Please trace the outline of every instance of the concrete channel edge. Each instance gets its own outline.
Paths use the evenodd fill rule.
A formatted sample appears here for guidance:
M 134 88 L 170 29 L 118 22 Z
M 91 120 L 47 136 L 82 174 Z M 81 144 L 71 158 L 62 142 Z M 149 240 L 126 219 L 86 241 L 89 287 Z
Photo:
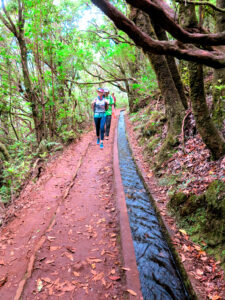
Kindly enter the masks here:
M 137 267 L 135 254 L 131 232 L 128 215 L 125 196 L 119 165 L 118 148 L 117 144 L 118 130 L 118 117 L 116 121 L 117 122 L 114 135 L 113 154 L 113 162 L 114 184 L 115 196 L 117 205 L 119 212 L 120 234 L 122 253 L 125 271 L 126 281 L 126 285 L 128 293 L 128 299 L 132 300 L 136 299 L 141 300 L 143 299 L 139 277 L 139 273 Z M 137 295 L 132 295 L 132 291 Z

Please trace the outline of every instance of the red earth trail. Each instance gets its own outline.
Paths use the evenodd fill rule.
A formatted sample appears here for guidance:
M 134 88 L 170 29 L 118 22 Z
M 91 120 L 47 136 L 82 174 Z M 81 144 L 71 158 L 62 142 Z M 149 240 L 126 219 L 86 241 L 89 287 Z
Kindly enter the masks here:
M 100 150 L 93 131 L 86 134 L 75 144 L 70 145 L 59 157 L 49 163 L 36 183 L 31 181 L 24 190 L 17 201 L 21 208 L 16 210 L 14 218 L 1 228 L 0 243 L 0 300 L 61 299 L 127 299 L 133 291 L 126 292 L 125 275 L 128 270 L 124 268 L 118 239 L 119 235 L 118 212 L 113 194 L 113 134 L 116 122 L 113 120 L 110 139 L 104 143 L 104 149 Z

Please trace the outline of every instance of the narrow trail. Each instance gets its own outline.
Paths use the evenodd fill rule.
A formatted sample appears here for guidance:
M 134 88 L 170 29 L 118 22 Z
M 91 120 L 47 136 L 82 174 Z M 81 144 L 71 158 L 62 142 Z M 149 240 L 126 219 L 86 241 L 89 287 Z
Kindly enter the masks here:
M 76 144 L 71 145 L 60 157 L 50 163 L 37 182 L 31 182 L 22 193 L 18 202 L 24 206 L 18 210 L 14 219 L 1 229 L 0 236 L 0 291 L 1 299 L 7 300 L 54 299 L 123 299 L 127 297 L 125 290 L 125 279 L 118 237 L 119 230 L 118 217 L 113 191 L 113 134 L 116 123 L 113 119 L 110 140 L 105 142 L 103 152 L 96 143 L 94 131 L 88 133 Z

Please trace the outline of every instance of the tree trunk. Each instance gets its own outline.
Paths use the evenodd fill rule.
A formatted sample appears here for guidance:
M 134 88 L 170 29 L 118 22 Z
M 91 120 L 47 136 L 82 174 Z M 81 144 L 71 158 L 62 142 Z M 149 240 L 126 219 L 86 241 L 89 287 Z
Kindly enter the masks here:
M 137 91 L 133 88 L 132 84 L 129 84 L 128 80 L 124 82 L 125 84 L 125 89 L 128 97 L 129 109 L 130 113 L 133 113 L 137 111 L 138 109 L 137 103 L 139 99 L 140 96 Z M 129 62 L 129 67 L 130 77 L 135 78 L 137 73 L 140 69 L 138 65 L 138 63 L 137 54 L 136 57 L 135 62 Z M 119 67 L 121 72 L 125 79 L 126 77 L 126 73 L 121 63 Z
M 10 160 L 10 156 L 8 151 L 5 146 L 5 145 L 0 142 L 0 151 L 4 156 L 5 160 L 8 161 Z
M 44 136 L 44 131 L 45 133 L 44 127 L 45 125 L 43 121 L 42 123 L 42 117 L 39 118 L 38 97 L 38 95 L 33 91 L 31 82 L 29 74 L 27 58 L 27 50 L 24 38 L 25 37 L 21 36 L 17 38 L 19 45 L 21 54 L 22 68 L 26 93 L 27 101 L 31 103 L 32 113 L 32 115 L 34 122 L 36 137 L 38 144 L 39 144 Z
M 216 127 L 211 118 L 206 101 L 204 87 L 203 66 L 196 63 L 188 62 L 189 75 L 190 87 L 190 92 L 192 108 L 196 123 L 197 128 L 204 142 L 208 148 L 211 152 L 214 159 L 218 159 L 225 154 L 225 142 Z M 181 4 L 179 13 L 180 15 L 181 25 L 185 24 L 185 28 L 192 27 L 197 27 L 198 24 L 194 7 L 190 5 L 186 6 Z
M 180 97 L 182 103 L 185 109 L 188 109 L 188 104 L 186 95 L 185 95 L 183 83 L 174 57 L 170 56 L 165 56 L 167 63 L 175 85 Z M 152 22 L 154 29 L 156 35 L 159 40 L 168 40 L 165 30 L 164 30 L 157 24 Z
M 218 159 L 225 154 L 225 144 L 224 140 L 217 129 L 210 116 L 208 108 L 205 97 L 204 89 L 203 76 L 203 70 L 202 65 L 195 63 L 188 63 L 189 68 L 190 84 L 192 108 L 198 130 L 204 142 L 211 152 L 214 159 Z
M 157 160 L 159 165 L 169 157 L 169 153 L 174 147 L 177 143 L 177 137 L 181 131 L 182 122 L 184 114 L 184 108 L 181 101 L 178 91 L 176 87 L 166 60 L 165 56 L 152 54 L 153 53 L 147 53 L 148 56 L 156 75 L 158 83 L 160 89 L 165 102 L 165 113 L 168 120 L 168 126 L 167 137 L 159 152 Z M 155 33 L 151 24 L 149 17 L 144 13 L 140 10 L 131 7 L 131 18 L 140 29 L 147 34 L 156 39 Z
M 213 106 L 212 108 L 213 120 L 218 128 L 222 130 L 225 114 L 225 102 L 224 104 L 225 96 L 225 68 L 221 68 L 223 69 L 214 70 L 213 91 Z M 225 14 L 220 12 L 215 12 L 216 18 L 216 32 L 221 32 L 225 31 Z M 217 6 L 224 9 L 225 7 L 225 1 L 223 0 L 217 0 Z

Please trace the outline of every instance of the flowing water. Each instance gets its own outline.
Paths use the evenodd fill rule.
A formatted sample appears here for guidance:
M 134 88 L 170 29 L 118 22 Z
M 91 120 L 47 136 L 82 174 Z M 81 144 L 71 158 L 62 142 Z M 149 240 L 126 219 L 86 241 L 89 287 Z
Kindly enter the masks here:
M 118 146 L 120 170 L 125 193 L 130 225 L 131 229 L 137 264 L 139 270 L 142 293 L 145 300 L 167 300 L 171 299 L 182 300 L 190 299 L 186 291 L 177 267 L 176 266 L 171 251 L 163 234 L 153 206 L 151 203 L 149 196 L 137 171 L 136 166 L 133 160 L 131 152 L 126 135 L 125 129 L 124 116 L 121 111 L 118 128 Z

